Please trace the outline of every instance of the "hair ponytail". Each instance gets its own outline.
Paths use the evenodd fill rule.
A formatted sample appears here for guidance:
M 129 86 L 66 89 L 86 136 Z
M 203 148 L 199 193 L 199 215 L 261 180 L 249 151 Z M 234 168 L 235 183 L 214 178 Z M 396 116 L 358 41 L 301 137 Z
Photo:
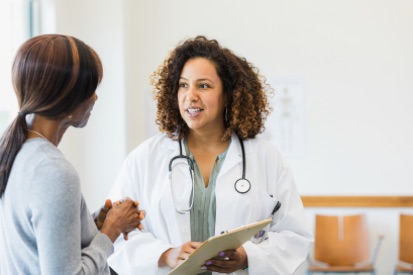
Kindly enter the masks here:
M 5 191 L 10 173 L 15 159 L 18 153 L 26 139 L 27 125 L 25 119 L 25 114 L 19 112 L 18 116 L 14 120 L 6 130 L 0 140 L 0 197 L 2 197 Z

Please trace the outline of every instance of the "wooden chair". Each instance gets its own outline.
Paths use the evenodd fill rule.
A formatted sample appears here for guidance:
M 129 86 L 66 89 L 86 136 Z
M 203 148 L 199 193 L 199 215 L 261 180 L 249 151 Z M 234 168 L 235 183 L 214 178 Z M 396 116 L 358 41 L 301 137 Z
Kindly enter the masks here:
M 372 258 L 370 258 L 370 250 L 368 242 L 368 232 L 364 214 L 358 215 L 336 216 L 316 215 L 315 222 L 314 262 L 310 260 L 310 264 L 308 270 L 308 274 L 316 273 L 366 273 L 375 274 L 374 262 L 383 236 L 380 236 L 378 241 Z
M 399 261 L 395 268 L 394 274 L 400 274 L 400 273 L 404 274 L 408 273 L 409 274 L 413 274 L 413 215 L 401 214 L 400 213 L 399 234 Z

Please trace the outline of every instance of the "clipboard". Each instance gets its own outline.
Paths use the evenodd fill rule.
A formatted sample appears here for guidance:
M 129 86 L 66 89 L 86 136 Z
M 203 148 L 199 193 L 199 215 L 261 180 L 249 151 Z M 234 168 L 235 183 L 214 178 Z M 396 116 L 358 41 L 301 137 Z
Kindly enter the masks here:
M 222 251 L 236 249 L 247 241 L 264 227 L 272 222 L 272 217 L 261 221 L 252 223 L 247 225 L 236 228 L 219 235 L 211 237 L 207 240 L 199 247 L 181 264 L 168 273 L 168 275 L 192 275 L 202 273 L 201 266 L 204 265 L 207 260 L 218 256 L 218 253 Z

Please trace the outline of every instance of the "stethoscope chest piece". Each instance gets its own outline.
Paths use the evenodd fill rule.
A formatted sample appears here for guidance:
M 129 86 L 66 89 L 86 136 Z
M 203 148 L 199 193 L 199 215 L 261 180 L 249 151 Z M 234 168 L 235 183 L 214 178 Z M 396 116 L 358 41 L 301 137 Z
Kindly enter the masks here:
M 236 191 L 243 194 L 243 193 L 247 193 L 250 189 L 251 188 L 251 184 L 247 179 L 243 178 L 241 178 L 236 181 L 234 186 Z

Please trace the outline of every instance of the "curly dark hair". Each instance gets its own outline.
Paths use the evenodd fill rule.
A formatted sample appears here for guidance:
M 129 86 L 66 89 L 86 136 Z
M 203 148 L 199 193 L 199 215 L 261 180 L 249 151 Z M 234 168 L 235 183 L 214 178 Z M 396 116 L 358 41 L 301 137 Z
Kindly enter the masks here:
M 252 138 L 264 130 L 264 123 L 271 110 L 267 98 L 267 93 L 273 91 L 266 82 L 264 77 L 259 74 L 259 70 L 244 58 L 236 55 L 230 50 L 221 46 L 216 39 L 211 40 L 203 36 L 197 36 L 180 42 L 163 63 L 151 76 L 151 83 L 154 87 L 153 92 L 154 98 L 157 102 L 157 115 L 156 122 L 161 132 L 165 132 L 170 138 L 181 139 L 188 135 L 189 129 L 179 112 L 177 95 L 181 73 L 186 62 L 190 59 L 198 57 L 205 58 L 213 63 L 223 84 L 223 90 L 227 105 L 227 111 L 223 118 L 226 129 L 221 140 L 228 140 L 234 132 L 243 139 Z

